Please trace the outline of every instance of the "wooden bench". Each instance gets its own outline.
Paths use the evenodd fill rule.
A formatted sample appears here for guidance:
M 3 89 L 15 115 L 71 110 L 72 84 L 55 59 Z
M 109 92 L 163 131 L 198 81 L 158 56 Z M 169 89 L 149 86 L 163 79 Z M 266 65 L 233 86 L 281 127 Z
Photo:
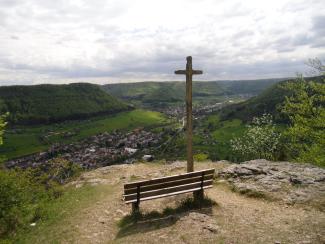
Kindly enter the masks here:
M 203 197 L 203 193 L 204 189 L 211 188 L 213 184 L 213 178 L 215 169 L 208 169 L 204 170 L 187 173 L 165 177 L 148 180 L 129 183 L 124 185 L 124 199 L 127 204 L 132 203 L 132 211 L 138 211 L 139 207 L 140 201 L 145 201 L 165 197 L 191 192 L 198 193 L 194 196 Z

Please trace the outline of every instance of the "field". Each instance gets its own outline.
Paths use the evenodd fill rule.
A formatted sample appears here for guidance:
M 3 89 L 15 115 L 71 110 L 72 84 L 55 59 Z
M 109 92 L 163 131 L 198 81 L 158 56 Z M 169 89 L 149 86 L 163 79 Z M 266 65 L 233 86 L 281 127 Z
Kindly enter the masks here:
M 45 150 L 53 143 L 70 143 L 100 133 L 116 130 L 129 130 L 139 127 L 156 126 L 167 122 L 163 115 L 157 112 L 141 110 L 132 110 L 134 111 L 124 112 L 111 116 L 106 116 L 98 117 L 86 120 L 74 121 L 68 121 L 63 123 L 59 123 L 51 125 L 37 126 L 22 126 L 13 128 L 6 131 L 4 138 L 4 145 L 0 146 L 0 154 L 9 159 Z
M 206 157 L 213 160 L 232 160 L 232 154 L 230 148 L 230 139 L 241 136 L 246 128 L 244 123 L 240 120 L 236 119 L 224 121 L 220 121 L 219 116 L 217 115 L 210 115 L 206 117 L 194 122 L 193 148 L 194 158 L 204 158 Z M 186 141 L 185 134 L 186 133 L 182 132 L 172 140 L 166 147 L 167 148 L 163 150 L 164 154 L 160 156 L 163 158 L 174 159 L 186 159 Z
M 217 160 L 233 160 L 232 155 L 230 148 L 230 140 L 236 137 L 240 137 L 243 133 L 246 127 L 242 121 L 238 119 L 229 120 L 225 121 L 220 121 L 219 116 L 215 115 L 210 115 L 203 120 L 203 123 L 199 127 L 199 135 L 205 135 L 206 141 L 204 146 L 199 144 L 195 146 L 198 152 L 206 152 L 209 156 L 210 159 Z

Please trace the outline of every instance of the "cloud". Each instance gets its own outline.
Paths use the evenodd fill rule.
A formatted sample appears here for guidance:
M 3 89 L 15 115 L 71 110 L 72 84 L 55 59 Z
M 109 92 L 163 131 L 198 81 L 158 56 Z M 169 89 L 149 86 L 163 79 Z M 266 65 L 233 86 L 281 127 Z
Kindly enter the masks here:
M 203 80 L 257 78 L 293 76 L 304 69 L 304 61 L 313 57 L 323 58 L 325 54 L 325 15 L 325 5 L 322 0 L 317 1 L 297 0 L 281 0 L 267 1 L 248 0 L 244 2 L 237 0 L 167 0 L 161 1 L 139 0 L 95 0 L 91 1 L 81 0 L 2 0 L 0 4 L 0 85 L 9 84 L 22 84 L 46 82 L 57 83 L 86 81 L 99 83 L 150 80 L 177 80 L 181 78 L 173 74 L 173 70 L 185 67 L 185 56 L 193 55 L 194 66 L 204 70 L 204 75 L 199 78 Z

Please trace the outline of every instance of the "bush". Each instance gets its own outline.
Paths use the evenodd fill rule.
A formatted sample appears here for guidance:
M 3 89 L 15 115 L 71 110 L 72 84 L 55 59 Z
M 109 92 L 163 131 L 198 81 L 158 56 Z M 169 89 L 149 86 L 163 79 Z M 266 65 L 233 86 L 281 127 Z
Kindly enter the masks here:
M 47 200 L 49 196 L 43 187 L 34 182 L 30 177 L 28 173 L 20 171 L 10 171 L 0 170 L 0 236 L 8 233 L 14 231 L 17 227 L 34 221 L 36 217 L 42 202 Z
M 208 155 L 203 153 L 199 153 L 194 155 L 194 160 L 199 162 L 204 161 L 206 161 L 208 159 Z
M 58 158 L 49 161 L 49 162 L 42 164 L 35 168 L 29 168 L 24 171 L 20 170 L 0 170 L 0 236 L 8 234 L 15 231 L 18 227 L 22 227 L 38 219 L 47 217 L 47 210 L 45 206 L 49 201 L 62 195 L 62 193 L 60 185 L 70 180 L 81 172 L 80 166 L 63 159 Z
M 34 180 L 41 184 L 46 186 L 47 190 L 58 184 L 63 184 L 75 177 L 79 175 L 82 169 L 79 165 L 69 161 L 62 158 L 55 158 L 47 162 L 41 164 L 37 167 L 29 170 L 30 174 L 31 174 Z
M 272 118 L 271 114 L 264 114 L 260 117 L 254 117 L 251 125 L 247 125 L 249 126 L 242 137 L 236 138 L 230 141 L 232 151 L 237 155 L 237 160 L 240 161 L 262 158 L 272 160 L 276 158 L 275 154 L 278 148 L 280 139 L 280 133 L 277 133 Z
M 5 127 L 7 123 L 6 124 L 5 119 L 8 115 L 8 113 L 7 113 L 3 115 L 0 114 L 0 145 L 4 144 L 3 143 L 3 136 Z

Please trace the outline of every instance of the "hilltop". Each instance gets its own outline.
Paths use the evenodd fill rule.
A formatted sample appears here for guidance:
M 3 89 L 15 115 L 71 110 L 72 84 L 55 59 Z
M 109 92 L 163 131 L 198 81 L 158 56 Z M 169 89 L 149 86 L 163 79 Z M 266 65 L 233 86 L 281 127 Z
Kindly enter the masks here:
M 282 116 L 280 112 L 280 107 L 285 100 L 285 96 L 290 96 L 290 92 L 282 88 L 288 83 L 291 82 L 295 82 L 294 78 L 289 80 L 285 80 L 275 84 L 263 91 L 258 95 L 247 100 L 236 104 L 232 104 L 222 109 L 220 113 L 222 120 L 236 119 L 240 119 L 243 121 L 250 121 L 253 117 L 260 116 L 264 113 L 272 114 L 276 121 L 283 122 L 288 120 Z M 307 81 L 313 81 L 318 82 L 325 78 L 325 76 L 319 76 L 313 77 L 303 78 Z
M 324 181 L 325 173 L 324 169 L 306 164 L 298 164 L 286 162 L 271 162 L 264 160 L 256 160 L 240 164 L 234 164 L 225 161 L 196 163 L 196 169 L 216 168 L 216 173 L 213 189 L 206 190 L 206 194 L 215 204 L 209 207 L 198 209 L 181 210 L 180 206 L 190 195 L 181 195 L 149 201 L 141 203 L 140 208 L 144 215 L 143 219 L 134 222 L 129 214 L 131 207 L 122 201 L 122 191 L 124 183 L 139 180 L 177 174 L 185 171 L 187 163 L 178 161 L 170 162 L 140 163 L 109 166 L 84 173 L 76 180 L 67 184 L 62 197 L 52 201 L 49 210 L 50 215 L 49 219 L 41 219 L 15 237 L 14 242 L 31 243 L 57 242 L 63 243 L 203 243 L 324 243 L 325 218 L 324 209 Z
M 87 118 L 96 115 L 111 114 L 130 109 L 129 106 L 103 91 L 99 86 L 85 83 L 76 83 L 65 85 L 50 85 L 46 84 L 42 85 L 24 86 L 6 86 L 0 87 L 0 113 L 10 112 L 8 120 L 11 124 L 45 124 L 70 120 Z

